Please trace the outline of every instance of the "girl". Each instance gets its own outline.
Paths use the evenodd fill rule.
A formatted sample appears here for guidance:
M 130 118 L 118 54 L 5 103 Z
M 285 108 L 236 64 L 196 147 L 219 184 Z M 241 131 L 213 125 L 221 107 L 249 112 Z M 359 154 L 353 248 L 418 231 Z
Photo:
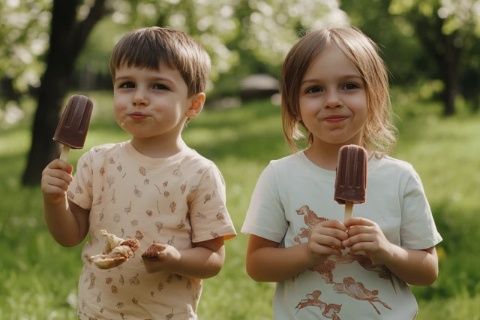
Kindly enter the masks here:
M 442 239 L 437 230 L 419 177 L 410 164 L 385 155 L 395 141 L 394 129 L 391 123 L 387 71 L 374 43 L 365 35 L 355 28 L 329 28 L 311 32 L 298 41 L 289 52 L 284 62 L 282 72 L 282 114 L 284 134 L 289 145 L 295 150 L 295 141 L 305 133 L 308 137 L 306 149 L 270 163 L 259 177 L 241 232 L 250 234 L 246 262 L 248 274 L 256 281 L 268 281 L 277 283 L 273 306 L 275 319 L 414 319 L 417 312 L 417 303 L 408 285 L 431 285 L 438 276 L 438 262 L 435 247 Z M 345 144 L 362 145 L 369 152 L 367 202 L 355 207 L 354 217 L 343 221 L 343 207 L 334 202 L 334 183 L 338 149 Z

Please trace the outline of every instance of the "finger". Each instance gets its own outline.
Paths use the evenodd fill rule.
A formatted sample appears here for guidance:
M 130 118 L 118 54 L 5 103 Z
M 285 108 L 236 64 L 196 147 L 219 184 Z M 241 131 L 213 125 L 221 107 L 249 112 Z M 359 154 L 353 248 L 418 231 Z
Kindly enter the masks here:
M 59 159 L 56 159 L 54 160 L 48 164 L 47 168 L 52 169 L 57 169 L 62 170 L 70 174 L 71 173 L 73 169 L 72 165 L 64 161 Z
M 71 181 L 71 177 L 67 175 L 64 172 L 63 174 L 59 173 L 61 174 L 56 174 L 56 176 L 47 176 L 42 179 L 42 184 L 46 187 L 50 186 L 59 188 L 62 190 L 66 191 Z
M 326 246 L 316 243 L 310 243 L 309 246 L 309 250 L 314 253 L 316 254 L 325 255 L 341 255 L 341 250 Z
M 159 243 L 155 243 L 151 245 L 151 247 L 147 250 L 150 250 L 155 253 L 157 257 L 161 257 L 159 256 L 165 251 L 166 247 L 166 245 Z
M 345 231 L 333 228 L 323 227 L 319 227 L 321 228 L 314 228 L 311 232 L 311 236 L 323 235 L 335 238 L 339 240 L 344 240 L 348 238 L 348 233 Z
M 42 178 L 48 179 L 49 178 L 55 178 L 63 180 L 68 183 L 70 183 L 72 180 L 72 175 L 67 172 L 61 169 L 52 169 L 48 168 L 47 170 L 46 168 L 42 174 Z
M 375 229 L 376 230 L 374 226 L 360 226 L 357 225 L 349 227 L 347 233 L 349 237 L 353 237 L 352 236 L 364 233 L 375 233 Z
M 61 196 L 65 195 L 66 189 L 53 185 L 47 185 L 49 186 L 45 186 L 43 189 L 44 194 L 47 195 Z
M 359 242 L 361 243 L 357 243 L 350 247 L 350 252 L 357 254 L 367 254 L 376 250 L 376 246 L 373 243 L 369 242 Z
M 318 226 L 332 228 L 344 231 L 348 230 L 347 229 L 343 222 L 341 222 L 337 220 L 326 220 L 328 221 L 324 221 L 316 225 Z
M 362 233 L 357 235 L 349 237 L 347 240 L 342 241 L 342 245 L 345 247 L 351 247 L 355 245 L 355 244 L 364 243 L 370 243 L 374 242 L 375 238 L 373 235 L 366 233 Z
M 342 246 L 342 241 L 336 238 L 325 235 L 319 234 L 312 237 L 309 242 L 315 243 L 324 246 L 326 246 L 334 248 L 341 248 Z
M 369 226 L 374 224 L 374 222 L 366 218 L 360 217 L 353 217 L 345 220 L 344 225 L 348 228 L 355 225 L 362 225 Z

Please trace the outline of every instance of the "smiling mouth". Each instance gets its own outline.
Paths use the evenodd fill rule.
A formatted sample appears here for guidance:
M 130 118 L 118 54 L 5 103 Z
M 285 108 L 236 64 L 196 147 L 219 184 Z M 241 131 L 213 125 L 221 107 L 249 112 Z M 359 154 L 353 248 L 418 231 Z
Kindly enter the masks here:
M 331 116 L 333 117 L 328 117 L 324 119 L 324 121 L 332 123 L 335 123 L 343 121 L 348 118 L 344 116 Z

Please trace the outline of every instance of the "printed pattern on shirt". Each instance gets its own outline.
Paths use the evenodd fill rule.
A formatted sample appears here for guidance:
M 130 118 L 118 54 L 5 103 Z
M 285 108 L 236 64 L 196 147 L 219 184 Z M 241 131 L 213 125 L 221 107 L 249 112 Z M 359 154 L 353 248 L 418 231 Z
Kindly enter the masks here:
M 345 277 L 337 283 L 334 278 L 334 270 L 338 264 L 346 264 L 357 263 L 366 270 L 376 273 L 379 277 L 390 281 L 395 291 L 395 287 L 391 273 L 386 267 L 378 266 L 374 266 L 369 258 L 363 255 L 354 255 L 344 250 L 341 257 L 330 256 L 317 265 L 311 268 L 310 270 L 318 273 L 326 284 L 331 285 L 334 290 L 340 294 L 345 294 L 355 300 L 368 302 L 380 316 L 381 310 L 374 304 L 377 303 L 386 308 L 391 310 L 390 306 L 379 298 L 380 293 L 378 289 L 368 289 L 360 282 L 351 277 Z M 296 306 L 297 312 L 306 307 L 314 307 L 322 309 L 322 315 L 329 319 L 341 320 L 340 316 L 342 305 L 334 303 L 328 303 L 320 299 L 321 294 L 321 290 L 314 290 L 313 292 L 306 294 L 304 299 L 300 300 Z M 301 243 L 302 240 L 307 241 L 310 236 L 312 227 L 321 222 L 329 220 L 327 218 L 318 216 L 308 205 L 304 205 L 295 211 L 299 215 L 303 216 L 306 227 L 302 227 L 294 238 L 294 242 Z
M 143 165 L 118 146 L 111 148 L 97 148 L 84 155 L 79 161 L 77 172 L 68 193 L 68 199 L 83 207 L 90 206 L 90 225 L 89 238 L 84 247 L 82 254 L 84 266 L 79 283 L 79 295 L 78 314 L 81 319 L 146 319 L 150 318 L 181 319 L 196 319 L 195 312 L 202 288 L 201 280 L 163 272 L 147 273 L 140 254 L 154 242 L 165 243 L 180 249 L 190 248 L 194 240 L 203 241 L 222 236 L 232 237 L 235 233 L 225 205 L 223 180 L 214 165 L 192 151 L 179 159 L 159 165 Z M 103 228 L 123 238 L 134 238 L 140 241 L 140 247 L 136 255 L 122 265 L 108 270 L 100 270 L 88 262 L 88 256 L 102 251 L 104 242 L 98 231 Z

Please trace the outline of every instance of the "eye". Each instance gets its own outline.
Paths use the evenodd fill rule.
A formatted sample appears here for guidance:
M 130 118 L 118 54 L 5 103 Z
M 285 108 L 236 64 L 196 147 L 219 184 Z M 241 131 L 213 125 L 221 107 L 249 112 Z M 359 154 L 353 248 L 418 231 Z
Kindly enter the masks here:
M 170 90 L 170 88 L 164 84 L 160 83 L 156 83 L 152 85 L 152 88 L 156 90 Z
M 354 90 L 359 88 L 361 87 L 358 83 L 354 82 L 347 82 L 341 85 L 341 89 L 346 91 L 350 90 Z
M 311 94 L 318 93 L 323 91 L 323 88 L 321 86 L 315 85 L 314 86 L 310 86 L 305 89 L 304 92 L 306 94 Z
M 135 83 L 131 81 L 123 81 L 125 82 L 120 82 L 117 86 L 117 88 L 125 89 L 128 88 L 135 88 Z

